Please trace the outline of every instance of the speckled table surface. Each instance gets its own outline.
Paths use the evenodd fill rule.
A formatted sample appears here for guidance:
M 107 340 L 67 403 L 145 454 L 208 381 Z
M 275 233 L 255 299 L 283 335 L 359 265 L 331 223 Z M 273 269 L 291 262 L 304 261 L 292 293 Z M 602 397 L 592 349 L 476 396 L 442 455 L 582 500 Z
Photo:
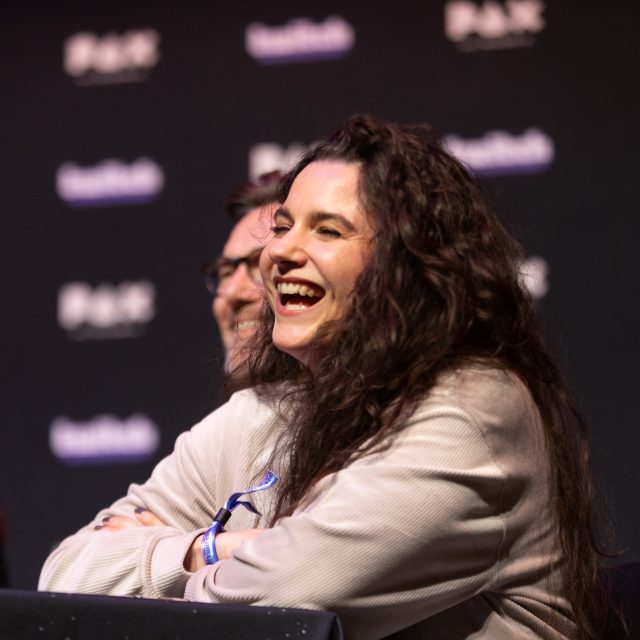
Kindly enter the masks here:
M 156 640 L 342 640 L 343 636 L 337 617 L 331 613 L 305 610 L 204 604 L 170 600 L 46 593 L 0 589 L 0 639 L 5 640 L 144 640 L 152 638 Z

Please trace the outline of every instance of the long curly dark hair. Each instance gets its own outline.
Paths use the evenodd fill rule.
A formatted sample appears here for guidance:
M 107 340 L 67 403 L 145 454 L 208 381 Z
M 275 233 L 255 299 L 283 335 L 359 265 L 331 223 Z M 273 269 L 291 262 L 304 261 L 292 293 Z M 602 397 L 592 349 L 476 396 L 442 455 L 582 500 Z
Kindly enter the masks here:
M 253 381 L 265 396 L 271 397 L 277 381 L 284 381 L 296 404 L 295 421 L 290 421 L 286 444 L 287 473 L 280 483 L 274 520 L 292 513 L 314 482 L 385 444 L 389 435 L 402 429 L 407 417 L 444 371 L 470 361 L 491 363 L 516 373 L 527 386 L 541 414 L 550 464 L 549 500 L 555 519 L 563 561 L 564 591 L 572 607 L 581 638 L 598 638 L 596 614 L 598 547 L 592 521 L 593 496 L 588 430 L 562 375 L 545 346 L 537 327 L 533 303 L 521 282 L 519 246 L 498 221 L 464 166 L 445 150 L 429 125 L 404 126 L 357 114 L 349 118 L 335 134 L 306 153 L 281 184 L 279 201 L 284 201 L 297 174 L 315 160 L 337 160 L 359 164 L 359 199 L 375 230 L 373 255 L 359 278 L 344 317 L 322 328 L 313 372 L 272 344 L 273 315 L 265 305 L 264 320 L 249 364 Z

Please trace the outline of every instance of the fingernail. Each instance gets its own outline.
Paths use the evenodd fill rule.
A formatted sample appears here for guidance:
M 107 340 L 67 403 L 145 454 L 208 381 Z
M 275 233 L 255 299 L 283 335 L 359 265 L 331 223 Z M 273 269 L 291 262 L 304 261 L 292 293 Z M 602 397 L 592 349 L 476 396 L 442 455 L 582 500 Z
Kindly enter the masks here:
M 94 531 L 95 529 L 96 531 L 101 529 L 104 527 L 101 525 L 97 525 L 94 527 Z
M 147 510 L 141 507 L 136 507 L 134 511 L 134 512 L 139 514 L 146 511 Z
M 103 523 L 106 523 L 110 520 L 111 516 L 105 516 L 102 520 Z

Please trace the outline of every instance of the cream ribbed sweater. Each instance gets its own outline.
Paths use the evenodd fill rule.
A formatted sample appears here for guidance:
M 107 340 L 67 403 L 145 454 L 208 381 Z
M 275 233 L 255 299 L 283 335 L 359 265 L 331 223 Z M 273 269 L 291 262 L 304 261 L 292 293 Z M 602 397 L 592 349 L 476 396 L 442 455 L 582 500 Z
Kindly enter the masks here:
M 548 512 L 543 437 L 537 411 L 527 390 L 515 376 L 497 370 L 468 368 L 443 377 L 387 451 L 371 455 L 320 481 L 298 511 L 256 539 L 242 544 L 233 557 L 191 574 L 183 569 L 183 558 L 192 541 L 208 524 L 231 493 L 245 488 L 265 468 L 278 426 L 269 407 L 249 389 L 241 392 L 177 440 L 174 453 L 159 463 L 145 485 L 131 484 L 127 496 L 97 514 L 94 521 L 64 541 L 46 560 L 39 583 L 40 590 L 184 597 L 191 600 L 333 610 L 340 616 L 348 639 L 374 640 L 397 632 L 396 639 L 445 639 L 570 638 L 574 628 L 559 586 L 558 554 Z M 148 508 L 169 526 L 111 531 L 92 529 L 106 515 L 131 515 L 136 506 Z M 254 503 L 265 516 L 255 523 L 255 517 L 239 507 L 229 522 L 227 530 L 265 526 L 270 507 L 269 492 L 254 494 Z

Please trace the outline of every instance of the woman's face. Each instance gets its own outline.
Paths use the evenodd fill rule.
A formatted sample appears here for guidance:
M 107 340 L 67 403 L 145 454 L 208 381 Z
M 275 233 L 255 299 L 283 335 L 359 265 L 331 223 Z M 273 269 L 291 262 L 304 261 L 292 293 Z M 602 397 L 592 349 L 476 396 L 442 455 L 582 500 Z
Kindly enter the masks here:
M 340 161 L 316 161 L 305 167 L 295 179 L 285 202 L 274 213 L 272 234 L 261 257 L 260 266 L 269 302 L 275 314 L 275 322 L 272 335 L 275 346 L 306 364 L 310 364 L 312 347 L 318 330 L 325 322 L 340 318 L 346 310 L 357 278 L 364 268 L 370 255 L 373 232 L 357 197 L 359 165 Z

